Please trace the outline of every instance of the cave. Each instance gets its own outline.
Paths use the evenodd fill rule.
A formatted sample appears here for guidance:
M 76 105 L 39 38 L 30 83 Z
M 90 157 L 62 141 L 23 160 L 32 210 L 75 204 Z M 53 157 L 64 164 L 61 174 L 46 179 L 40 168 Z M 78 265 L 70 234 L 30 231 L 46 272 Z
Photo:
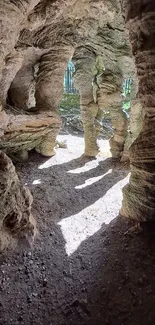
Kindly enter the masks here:
M 155 0 L 0 0 L 0 192 L 1 196 L 0 213 L 0 325 L 109 325 L 154 325 L 155 317 L 155 281 L 154 272 L 155 258 L 154 254 L 155 244 L 155 146 L 154 142 L 155 66 Z M 68 78 L 66 83 L 64 76 Z

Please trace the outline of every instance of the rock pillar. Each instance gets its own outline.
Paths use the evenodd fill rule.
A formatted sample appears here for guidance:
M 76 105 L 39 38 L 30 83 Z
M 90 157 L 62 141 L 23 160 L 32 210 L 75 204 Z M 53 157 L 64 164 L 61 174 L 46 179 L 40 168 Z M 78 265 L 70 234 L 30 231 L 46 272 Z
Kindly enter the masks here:
M 135 2 L 129 0 L 125 1 L 122 1 L 122 6 L 129 31 L 133 54 L 135 57 L 135 61 L 139 83 L 138 97 L 141 101 L 143 108 L 144 117 L 143 120 L 142 129 L 139 135 L 130 148 L 131 175 L 130 177 L 129 184 L 123 189 L 123 205 L 121 210 L 121 214 L 126 217 L 140 221 L 155 220 L 155 141 L 155 98 L 154 94 L 155 90 L 155 45 L 154 41 L 155 35 L 155 4 L 153 0 L 143 2 L 139 0 Z
M 94 53 L 90 50 L 84 47 L 76 48 L 73 58 L 73 62 L 76 70 L 74 78 L 76 87 L 79 91 L 80 95 L 80 104 L 81 114 L 83 125 L 84 130 L 85 150 L 85 155 L 91 157 L 96 156 L 98 152 L 97 137 L 98 134 L 97 129 L 97 124 L 96 119 L 98 112 L 98 106 L 94 99 L 93 92 L 93 68 L 96 61 L 96 57 Z

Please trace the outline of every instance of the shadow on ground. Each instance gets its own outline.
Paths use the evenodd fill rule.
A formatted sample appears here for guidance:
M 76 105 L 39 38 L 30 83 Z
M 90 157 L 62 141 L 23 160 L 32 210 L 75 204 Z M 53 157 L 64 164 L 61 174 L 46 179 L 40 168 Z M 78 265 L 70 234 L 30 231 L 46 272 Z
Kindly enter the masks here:
M 33 195 L 34 199 L 34 210 L 43 211 L 44 216 L 42 220 L 45 218 L 47 223 L 47 219 L 51 221 L 56 220 L 58 221 L 63 218 L 67 218 L 81 211 L 85 208 L 91 205 L 99 199 L 103 197 L 105 193 L 120 181 L 124 179 L 129 173 L 129 169 L 125 168 L 116 161 L 110 158 L 98 162 L 98 167 L 92 165 L 90 170 L 80 172 L 80 171 L 73 173 L 77 168 L 80 169 L 87 163 L 91 161 L 83 156 L 62 164 L 53 165 L 42 169 L 37 169 L 46 161 L 42 156 L 40 161 L 39 156 L 35 154 L 30 160 L 28 164 L 24 165 L 18 169 L 23 182 L 27 184 Z M 85 184 L 87 180 L 100 177 L 101 175 L 102 179 L 95 179 L 94 183 L 89 185 Z M 81 185 L 87 185 L 83 188 L 77 188 Z M 36 181 L 39 181 L 39 184 L 32 184 Z
M 155 319 L 155 295 L 155 243 L 154 232 L 146 231 L 138 235 L 128 236 L 124 234 L 129 226 L 128 221 L 124 220 L 116 215 L 114 220 L 108 224 L 102 223 L 100 229 L 87 239 L 83 240 L 76 250 L 68 257 L 65 248 L 66 242 L 63 237 L 59 221 L 69 217 L 74 213 L 79 213 L 106 194 L 108 190 L 121 180 L 128 174 L 128 170 L 108 159 L 100 162 L 96 169 L 95 168 L 80 174 L 69 174 L 68 171 L 83 166 L 86 162 L 83 157 L 62 165 L 52 166 L 46 169 L 38 170 L 36 166 L 41 164 L 36 155 L 36 159 L 32 158 L 26 167 L 18 168 L 23 181 L 33 190 L 34 200 L 34 213 L 37 219 L 40 234 L 32 250 L 23 250 L 21 246 L 13 252 L 9 252 L 1 255 L 0 284 L 0 325 L 20 324 L 27 325 L 145 325 L 154 325 Z M 75 187 L 85 183 L 86 179 L 104 175 L 110 168 L 112 172 L 96 182 L 77 191 Z M 31 183 L 36 179 L 40 179 L 41 183 L 35 186 Z

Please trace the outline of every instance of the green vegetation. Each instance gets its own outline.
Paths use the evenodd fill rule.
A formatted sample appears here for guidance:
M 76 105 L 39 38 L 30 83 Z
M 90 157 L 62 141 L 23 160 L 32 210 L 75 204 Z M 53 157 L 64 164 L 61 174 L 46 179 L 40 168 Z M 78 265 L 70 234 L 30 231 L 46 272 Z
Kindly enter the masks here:
M 59 105 L 59 110 L 61 115 L 65 115 L 63 114 L 67 113 L 71 112 L 77 114 L 75 113 L 79 113 L 80 109 L 80 95 L 78 94 L 66 94 L 68 93 L 64 94 L 63 95 L 62 99 Z
M 130 101 L 126 101 L 128 102 L 124 102 L 123 105 L 123 110 L 129 110 L 131 105 Z
M 131 88 L 132 80 L 130 79 L 125 79 L 123 85 L 123 91 L 122 95 L 124 98 L 123 102 L 122 103 L 122 108 L 123 110 L 126 114 L 129 119 L 129 117 L 131 104 L 130 100 L 130 96 Z
M 78 131 L 83 132 L 83 128 L 81 120 L 80 111 L 80 98 L 79 94 L 64 93 L 61 101 L 59 105 L 59 109 L 61 117 L 62 117 L 63 125 L 63 129 L 68 129 L 69 126 L 69 132 L 72 130 L 77 132 Z

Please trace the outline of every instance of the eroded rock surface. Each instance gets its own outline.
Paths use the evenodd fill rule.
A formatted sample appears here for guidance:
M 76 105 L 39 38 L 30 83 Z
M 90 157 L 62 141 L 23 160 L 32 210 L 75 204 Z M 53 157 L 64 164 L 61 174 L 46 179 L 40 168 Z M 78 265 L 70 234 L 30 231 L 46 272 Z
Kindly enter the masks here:
M 53 156 L 56 137 L 61 126 L 58 110 L 58 105 L 63 92 L 63 82 L 64 74 L 68 61 L 73 54 L 76 68 L 76 83 L 81 95 L 81 108 L 85 134 L 85 153 L 89 156 L 94 156 L 98 151 L 96 140 L 99 133 L 100 114 L 105 110 L 111 110 L 114 129 L 114 136 L 111 140 L 111 150 L 114 157 L 122 157 L 127 130 L 127 123 L 126 118 L 121 109 L 120 88 L 127 71 L 123 64 L 127 60 L 132 61 L 132 57 L 119 2 L 118 0 L 80 0 L 55 1 L 45 0 L 28 0 L 14 1 L 2 0 L 0 4 L 0 34 L 1 38 L 0 55 L 0 148 L 9 155 L 18 159 L 27 160 L 29 150 L 34 149 L 45 156 Z M 154 208 L 154 199 L 151 193 L 154 182 L 154 170 L 152 166 L 154 154 L 154 107 L 154 97 L 152 84 L 154 77 L 152 70 L 154 53 L 152 45 L 154 35 L 150 23 L 145 27 L 145 22 L 154 21 L 150 13 L 151 7 L 146 5 L 145 14 L 141 21 L 138 14 L 142 11 L 140 0 L 138 5 L 130 4 L 129 0 L 123 1 L 126 14 L 126 20 L 129 21 L 130 36 L 139 76 L 139 94 L 146 108 L 146 116 L 143 131 L 131 148 L 132 175 L 130 184 L 125 192 L 129 192 L 129 197 L 123 207 L 124 213 L 132 217 L 134 209 L 131 205 L 137 204 L 138 216 L 143 210 L 141 198 L 144 198 L 143 204 L 145 213 L 148 206 L 148 196 L 151 196 L 151 205 L 150 210 L 153 215 Z M 3 196 L 8 198 L 8 204 L 13 210 L 12 200 L 17 208 L 17 212 L 12 211 L 11 218 L 14 230 L 21 229 L 24 218 L 24 214 L 27 210 L 27 225 L 29 222 L 31 205 L 25 210 L 26 195 L 17 178 L 16 182 L 18 197 L 13 193 L 8 196 L 7 181 L 2 177 Z M 1 154 L 1 166 L 6 161 L 6 174 L 10 183 L 16 177 L 15 170 L 7 156 Z M 7 216 L 3 214 L 5 201 L 2 201 L 2 223 L 5 227 L 8 223 L 4 222 Z M 141 181 L 141 173 L 143 181 L 141 188 L 137 187 L 137 180 Z M 136 190 L 136 199 L 133 200 L 133 194 Z M 139 29 L 138 21 L 143 25 Z M 150 1 L 150 6 L 154 3 Z M 151 147 L 147 144 L 151 142 Z
M 0 150 L 0 196 L 1 200 L 0 207 L 0 250 L 6 247 L 9 243 L 12 236 L 13 235 L 15 239 L 19 233 L 27 237 L 28 240 L 32 241 L 34 237 L 35 233 L 35 227 L 32 215 L 31 214 L 32 197 L 28 189 L 28 188 L 22 186 L 16 173 L 15 168 L 10 159 Z
M 61 122 L 57 111 L 59 102 L 63 92 L 63 84 L 64 72 L 70 57 L 73 51 L 73 39 L 65 40 L 66 35 L 69 32 L 70 24 L 67 30 L 67 23 L 64 19 L 65 13 L 74 1 L 54 1 L 54 3 L 49 1 L 20 1 L 19 5 L 15 2 L 4 1 L 0 8 L 0 14 L 7 15 L 7 21 L 10 17 L 9 25 L 5 25 L 5 19 L 2 19 L 1 24 L 2 42 L 3 54 L 1 62 L 0 101 L 2 106 L 2 111 L 7 106 L 8 124 L 3 125 L 0 147 L 11 156 L 13 152 L 21 158 L 21 151 L 25 151 L 25 156 L 28 155 L 28 151 L 34 148 L 43 155 L 50 156 L 54 154 L 54 147 L 56 138 L 61 126 Z M 7 33 L 8 38 L 3 43 L 3 39 Z M 18 20 L 19 24 L 14 23 L 14 19 Z M 65 35 L 59 34 L 62 29 Z M 9 37 L 12 38 L 9 44 Z M 23 134 L 21 136 L 21 130 L 23 130 Z
M 127 25 L 129 29 L 130 39 L 132 45 L 132 49 L 135 59 L 139 81 L 139 88 L 138 95 L 142 103 L 144 114 L 142 129 L 138 137 L 130 148 L 131 173 L 130 182 L 124 189 L 124 193 L 123 206 L 121 211 L 122 215 L 139 221 L 154 220 L 155 218 L 154 212 L 155 210 L 155 198 L 154 194 L 155 188 L 155 134 L 154 130 L 155 128 L 155 99 L 154 92 L 155 76 L 154 72 L 155 56 L 155 46 L 154 42 L 155 32 L 155 4 L 153 0 L 143 2 L 139 0 L 135 2 L 128 0 L 123 0 L 122 5 Z
M 76 87 L 80 93 L 80 100 L 81 112 L 85 134 L 85 154 L 88 156 L 94 156 L 98 153 L 97 138 L 100 133 L 102 117 L 106 114 L 110 114 L 113 126 L 114 134 L 110 141 L 112 157 L 117 158 L 122 157 L 125 142 L 127 137 L 128 121 L 126 114 L 122 111 L 122 99 L 121 94 L 123 81 L 127 78 L 135 79 L 136 74 L 134 60 L 132 55 L 127 32 L 126 32 L 122 15 L 118 2 L 116 10 L 116 1 L 111 7 L 112 16 L 109 11 L 105 15 L 96 32 L 96 36 L 90 34 L 89 39 L 86 39 L 82 46 L 76 48 L 73 58 L 76 70 L 74 78 Z M 135 90 L 131 97 L 133 101 L 136 97 L 136 93 Z M 131 140 L 128 136 L 128 148 L 131 144 Z M 133 129 L 133 138 L 135 139 L 136 135 Z
M 55 134 L 57 134 L 60 128 L 61 124 L 61 119 L 53 112 L 48 112 L 44 113 L 28 114 L 27 115 L 23 114 L 8 114 L 7 117 L 8 117 L 7 124 L 4 134 L 1 138 L 1 147 L 5 153 L 9 154 L 13 158 L 16 160 L 26 160 L 28 159 L 28 151 L 29 151 L 35 148 L 35 150 L 45 156 L 52 156 L 54 153 L 53 149 L 55 145 Z M 22 154 L 25 152 L 26 159 L 24 157 L 22 158 Z
M 127 132 L 127 124 L 126 117 L 121 108 L 121 99 L 120 95 L 123 78 L 127 75 L 126 68 L 122 63 L 127 59 L 132 63 L 132 58 L 127 34 L 124 25 L 120 5 L 118 0 L 113 1 L 109 0 L 102 1 L 86 0 L 78 1 L 74 0 L 70 1 L 21 1 L 19 6 L 14 2 L 9 3 L 3 0 L 3 8 L 0 12 L 5 10 L 12 21 L 19 15 L 19 24 L 12 26 L 11 22 L 5 27 L 5 20 L 2 20 L 2 34 L 14 35 L 8 44 L 9 35 L 5 43 L 5 51 L 3 55 L 3 64 L 1 64 L 2 76 L 0 83 L 0 99 L 4 109 L 7 100 L 12 107 L 19 110 L 16 115 L 17 121 L 24 119 L 26 124 L 29 119 L 27 112 L 32 113 L 37 112 L 40 117 L 40 129 L 33 124 L 33 129 L 36 129 L 37 142 L 42 143 L 42 114 L 46 116 L 52 111 L 57 119 L 57 127 L 51 123 L 52 141 L 49 150 L 40 149 L 40 153 L 46 156 L 52 155 L 56 137 L 61 126 L 58 115 L 58 105 L 63 92 L 63 84 L 64 72 L 68 61 L 75 51 L 73 59 L 76 67 L 76 85 L 80 92 L 81 109 L 85 135 L 85 154 L 89 156 L 95 156 L 98 151 L 98 147 L 96 142 L 100 127 L 100 118 L 103 111 L 110 110 L 114 128 L 114 135 L 110 142 L 113 157 L 121 157 Z M 7 133 L 7 143 L 4 135 L 0 148 L 8 147 L 6 152 L 18 151 L 25 150 L 25 141 L 28 141 L 27 152 L 35 147 L 34 133 L 28 134 L 26 140 L 26 133 L 15 145 L 15 140 L 12 144 L 12 130 L 8 133 L 8 128 L 3 131 Z M 45 147 L 49 146 L 49 137 L 45 143 Z M 128 77 L 133 72 L 128 71 Z M 15 114 L 12 109 L 11 114 Z M 4 36 L 2 35 L 2 44 Z

